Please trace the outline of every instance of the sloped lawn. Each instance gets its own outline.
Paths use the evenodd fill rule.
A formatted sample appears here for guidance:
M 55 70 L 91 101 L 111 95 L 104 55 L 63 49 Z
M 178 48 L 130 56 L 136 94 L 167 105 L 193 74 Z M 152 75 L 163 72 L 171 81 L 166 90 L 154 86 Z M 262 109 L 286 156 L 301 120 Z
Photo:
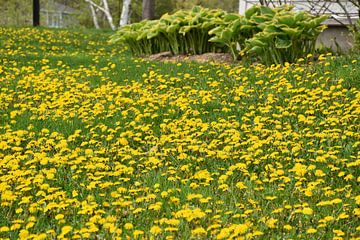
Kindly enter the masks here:
M 6 239 L 127 239 L 242 239 L 351 239 L 360 236 L 360 169 L 360 97 L 359 86 L 360 66 L 358 57 L 335 57 L 322 55 L 316 64 L 301 59 L 298 64 L 266 67 L 261 65 L 252 66 L 190 63 L 162 63 L 132 58 L 122 46 L 108 44 L 110 33 L 22 28 L 0 28 L 0 237 Z

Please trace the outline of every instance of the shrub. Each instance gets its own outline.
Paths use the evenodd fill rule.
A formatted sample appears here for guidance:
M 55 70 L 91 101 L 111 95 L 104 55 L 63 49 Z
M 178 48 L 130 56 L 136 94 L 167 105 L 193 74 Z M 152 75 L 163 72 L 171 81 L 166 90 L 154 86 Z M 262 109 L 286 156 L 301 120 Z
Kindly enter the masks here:
M 360 25 L 360 19 L 359 19 L 356 24 L 356 25 L 351 27 L 350 29 L 353 39 L 353 50 L 358 51 L 360 51 L 360 29 L 359 31 Z
M 292 12 L 293 6 L 285 5 L 273 9 L 265 6 L 255 5 L 246 11 L 245 15 L 231 14 L 221 10 L 212 10 L 198 6 L 189 11 L 182 10 L 172 14 L 165 14 L 159 20 L 145 21 L 123 27 L 112 37 L 112 41 L 118 41 L 126 43 L 134 55 L 140 56 L 169 51 L 173 54 L 199 54 L 217 51 L 231 53 L 235 60 L 239 57 L 239 48 L 249 57 L 254 56 L 265 64 L 281 64 L 285 62 L 295 62 L 297 58 L 303 57 L 315 51 L 315 43 L 318 36 L 325 27 L 320 25 L 327 17 L 323 16 L 317 17 L 303 11 L 297 12 Z
M 258 22 L 258 27 L 262 30 L 246 41 L 246 54 L 255 54 L 260 61 L 266 64 L 281 64 L 285 62 L 294 62 L 299 58 L 314 53 L 316 40 L 318 36 L 326 27 L 320 25 L 328 16 L 314 16 L 304 11 L 294 12 L 291 11 L 293 6 L 284 5 L 273 10 L 269 9 L 268 19 L 259 19 L 264 22 Z M 258 5 L 253 8 L 258 8 Z
M 195 7 L 189 11 L 181 10 L 171 15 L 167 14 L 163 15 L 159 20 L 145 21 L 126 26 L 118 30 L 118 32 L 112 37 L 112 41 L 115 42 L 119 41 L 127 44 L 134 55 L 145 55 L 152 54 L 164 51 L 170 51 L 174 54 L 201 54 L 207 52 L 212 52 L 222 47 L 218 44 L 209 42 L 210 36 L 208 32 L 212 29 L 219 23 L 226 12 L 221 10 L 212 10 L 199 7 Z M 221 51 L 225 51 L 223 48 Z
M 247 39 L 251 39 L 255 34 L 261 31 L 260 24 L 270 21 L 274 17 L 274 12 L 271 8 L 263 6 L 254 6 L 246 11 L 245 16 L 243 16 L 236 14 L 227 14 L 222 20 L 218 27 L 213 29 L 208 33 L 215 36 L 210 39 L 210 41 L 224 44 L 228 47 L 234 59 L 237 59 L 239 55 L 238 48 L 243 49 L 245 48 L 245 43 Z

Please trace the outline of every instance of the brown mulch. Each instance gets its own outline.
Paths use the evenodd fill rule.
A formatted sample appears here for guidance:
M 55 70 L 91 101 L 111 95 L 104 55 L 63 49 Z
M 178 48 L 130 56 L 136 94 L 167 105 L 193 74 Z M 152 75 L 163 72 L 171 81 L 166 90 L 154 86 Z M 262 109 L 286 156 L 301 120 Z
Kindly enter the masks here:
M 197 62 L 202 63 L 209 62 L 222 63 L 226 63 L 230 64 L 235 62 L 234 61 L 231 55 L 232 54 L 224 53 L 207 53 L 199 55 L 172 55 L 171 52 L 164 52 L 160 53 L 151 55 L 146 58 L 145 59 L 153 61 L 168 62 L 182 62 L 186 61 L 191 62 Z

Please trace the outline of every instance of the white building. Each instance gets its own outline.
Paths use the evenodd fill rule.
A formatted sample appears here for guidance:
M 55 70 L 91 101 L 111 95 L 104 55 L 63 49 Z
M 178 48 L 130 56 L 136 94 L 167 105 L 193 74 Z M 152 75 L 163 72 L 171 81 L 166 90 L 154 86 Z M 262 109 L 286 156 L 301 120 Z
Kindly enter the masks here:
M 41 17 L 41 21 L 42 25 L 53 28 L 64 28 L 72 26 L 77 25 L 77 21 L 76 16 L 77 15 L 76 10 L 70 7 L 63 4 L 58 3 L 53 0 L 50 0 L 45 3 L 41 5 L 41 11 L 40 9 Z

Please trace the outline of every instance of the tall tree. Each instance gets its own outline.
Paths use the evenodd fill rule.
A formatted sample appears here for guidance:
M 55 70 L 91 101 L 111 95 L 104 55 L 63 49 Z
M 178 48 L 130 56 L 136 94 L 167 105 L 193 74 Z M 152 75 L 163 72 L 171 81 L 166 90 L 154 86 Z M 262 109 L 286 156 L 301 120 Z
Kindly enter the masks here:
M 125 25 L 129 23 L 130 13 L 131 0 L 124 0 L 123 3 L 120 19 L 119 25 L 120 27 Z
M 92 6 L 97 10 L 102 11 L 105 16 L 112 30 L 115 30 L 116 28 L 113 22 L 113 19 L 110 10 L 109 5 L 107 0 L 102 0 L 100 4 L 95 3 L 93 0 L 84 0 Z M 94 23 L 95 25 L 95 21 L 96 15 L 93 15 Z M 93 11 L 92 12 L 93 14 Z M 95 12 L 96 14 L 96 11 Z
M 143 0 L 142 5 L 142 19 L 154 19 L 155 17 L 155 0 Z
M 91 5 L 89 5 L 93 21 L 94 25 L 96 29 L 100 29 L 100 27 L 97 15 L 97 11 L 94 7 L 94 6 L 90 4 Z
M 33 26 L 35 26 L 35 27 L 40 25 L 40 0 L 33 0 Z
M 90 12 L 92 17 L 93 23 L 96 28 L 100 28 L 103 19 L 101 17 L 105 17 L 106 21 L 114 31 L 118 27 L 114 22 L 118 21 L 119 26 L 123 26 L 129 23 L 131 21 L 129 20 L 131 13 L 131 8 L 132 0 L 122 0 L 122 9 L 120 0 L 114 1 L 116 0 L 84 0 L 84 2 L 88 3 L 90 8 Z M 120 14 L 111 15 L 113 11 L 113 13 L 119 12 Z

